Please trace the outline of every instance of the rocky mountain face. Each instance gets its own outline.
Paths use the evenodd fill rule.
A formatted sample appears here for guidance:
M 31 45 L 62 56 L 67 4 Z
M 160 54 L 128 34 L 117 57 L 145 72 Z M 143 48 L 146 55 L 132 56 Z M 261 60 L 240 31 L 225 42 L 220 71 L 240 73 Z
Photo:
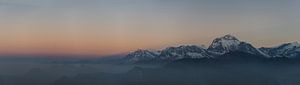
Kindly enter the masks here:
M 300 57 L 300 44 L 298 42 L 294 42 L 292 43 L 286 43 L 276 47 L 264 47 L 260 48 L 261 51 L 267 54 L 272 57 L 286 57 L 291 58 Z
M 129 54 L 125 57 L 126 60 L 132 62 L 140 61 L 144 61 L 151 60 L 156 58 L 161 54 L 157 51 L 153 51 L 145 50 L 138 49 L 138 50 L 133 52 Z
M 213 40 L 212 44 L 209 46 L 208 50 L 215 53 L 222 54 L 223 54 L 227 53 L 231 51 L 235 51 L 239 49 L 239 46 L 241 43 L 237 38 L 231 35 L 225 35 L 224 37 L 220 37 Z
M 172 47 L 167 48 L 161 51 L 161 54 L 157 57 L 161 57 L 163 59 L 171 59 L 173 60 L 187 58 L 197 58 L 212 57 L 210 54 L 205 48 L 193 45 L 189 46 L 186 46 Z
M 235 36 L 229 35 L 225 35 L 225 36 L 218 38 L 214 39 L 212 43 L 207 50 L 213 53 L 220 55 L 222 55 L 230 52 L 239 51 L 252 54 L 261 55 L 266 55 L 258 49 L 253 46 L 250 44 L 249 43 L 238 40 Z

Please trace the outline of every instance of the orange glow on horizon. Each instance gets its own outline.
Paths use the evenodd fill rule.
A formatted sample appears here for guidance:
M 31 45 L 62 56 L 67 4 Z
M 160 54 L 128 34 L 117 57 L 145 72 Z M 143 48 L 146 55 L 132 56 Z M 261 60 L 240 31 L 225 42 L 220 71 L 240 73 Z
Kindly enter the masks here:
M 21 35 L 20 34 L 16 36 L 2 37 L 1 36 L 2 41 L 0 43 L 0 54 L 60 54 L 81 55 L 100 55 L 98 56 L 110 55 L 118 53 L 125 53 L 137 49 L 142 48 L 140 49 L 147 48 L 159 48 L 163 46 L 168 41 L 163 41 L 167 39 L 163 39 L 155 38 L 159 41 L 155 41 L 146 37 L 135 37 L 129 38 L 112 36 L 108 36 L 109 38 L 98 37 L 88 36 L 57 36 L 59 37 L 51 36 L 47 36 L 49 37 L 43 36 Z

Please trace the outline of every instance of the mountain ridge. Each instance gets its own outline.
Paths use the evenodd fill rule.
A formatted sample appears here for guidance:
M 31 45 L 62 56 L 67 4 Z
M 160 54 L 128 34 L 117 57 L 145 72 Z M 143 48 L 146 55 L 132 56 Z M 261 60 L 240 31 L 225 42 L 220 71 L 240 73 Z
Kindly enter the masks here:
M 183 59 L 188 58 L 194 59 L 209 58 L 216 58 L 224 56 L 226 54 L 233 52 L 240 52 L 247 53 L 252 55 L 263 56 L 266 58 L 271 58 L 282 57 L 291 58 L 300 57 L 300 44 L 297 42 L 287 43 L 280 45 L 276 47 L 265 47 L 255 48 L 252 44 L 242 41 L 241 41 L 236 37 L 230 34 L 214 39 L 211 44 L 208 48 L 202 47 L 204 46 L 190 45 L 183 45 L 176 47 L 167 47 L 166 49 L 154 51 L 138 49 L 139 50 L 129 53 L 125 58 L 130 62 L 144 61 L 151 60 L 171 60 L 171 61 Z

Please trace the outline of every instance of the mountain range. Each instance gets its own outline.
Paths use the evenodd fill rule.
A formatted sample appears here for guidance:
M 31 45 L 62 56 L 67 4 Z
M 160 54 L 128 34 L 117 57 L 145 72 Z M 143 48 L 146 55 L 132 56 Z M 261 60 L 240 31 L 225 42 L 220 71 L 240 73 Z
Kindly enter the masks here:
M 191 45 L 184 45 L 177 47 L 169 47 L 165 49 L 161 50 L 154 51 L 152 50 L 144 50 L 140 49 L 136 51 L 129 53 L 125 58 L 127 61 L 132 62 L 146 61 L 157 60 L 168 60 L 173 61 L 183 59 L 200 59 L 205 58 L 205 59 L 209 58 L 214 59 L 223 58 L 229 54 L 234 54 L 238 52 L 245 54 L 256 56 L 261 56 L 265 58 L 296 58 L 300 57 L 300 44 L 297 42 L 287 43 L 274 47 L 266 47 L 256 48 L 252 45 L 249 43 L 242 41 L 239 40 L 239 39 L 232 35 L 226 35 L 221 37 L 220 37 L 213 40 L 212 44 L 207 48 L 203 46 Z

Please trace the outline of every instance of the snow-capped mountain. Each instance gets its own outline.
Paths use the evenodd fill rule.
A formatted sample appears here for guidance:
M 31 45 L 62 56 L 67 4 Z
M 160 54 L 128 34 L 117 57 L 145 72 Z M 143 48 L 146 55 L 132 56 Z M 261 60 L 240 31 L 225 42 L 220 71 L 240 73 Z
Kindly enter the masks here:
M 157 58 L 160 54 L 160 52 L 156 51 L 152 51 L 139 49 L 135 51 L 128 54 L 125 58 L 129 61 L 133 62 L 138 61 L 144 61 L 151 60 Z
M 127 60 L 132 62 L 137 61 L 144 61 L 157 59 L 164 60 L 174 60 L 186 58 L 199 58 L 208 57 L 212 57 L 204 47 L 203 47 L 192 45 L 191 46 L 187 45 L 188 46 L 171 47 L 169 47 L 165 49 L 160 51 L 156 51 L 142 50 L 140 49 L 136 51 L 129 53 L 126 57 Z
M 163 59 L 171 59 L 173 60 L 187 58 L 199 58 L 208 57 L 212 57 L 204 47 L 201 47 L 193 45 L 187 45 L 187 46 L 171 47 L 165 49 L 161 51 L 160 57 Z
M 265 47 L 260 48 L 261 51 L 271 56 L 272 57 L 287 57 L 291 58 L 296 57 L 300 57 L 300 44 L 298 42 L 294 42 L 292 43 L 288 43 L 280 45 L 281 46 L 267 48 Z
M 258 49 L 253 46 L 249 43 L 241 41 L 237 38 L 235 36 L 229 35 L 225 35 L 225 36 L 214 39 L 211 45 L 207 48 L 202 46 L 188 45 L 176 47 L 169 47 L 165 49 L 159 51 L 139 50 L 129 53 L 125 58 L 130 61 L 137 61 L 158 60 L 177 60 L 187 58 L 193 59 L 206 58 L 218 58 L 222 56 L 223 55 L 234 52 L 249 53 L 247 54 L 253 55 L 262 56 L 266 58 L 275 57 L 289 57 L 287 58 L 299 57 L 300 59 L 300 45 L 298 42 L 288 43 L 281 45 L 276 47 L 268 48 L 263 47 Z
M 234 36 L 230 35 L 225 35 L 225 36 L 217 38 L 214 40 L 213 41 L 211 45 L 209 46 L 208 51 L 218 55 L 223 55 L 223 54 L 235 51 L 239 51 L 252 54 L 259 55 L 261 55 L 268 56 L 250 44 L 249 43 L 238 40 L 239 39 Z
M 229 53 L 227 52 L 238 50 L 239 46 L 241 42 L 235 37 L 231 35 L 225 35 L 225 36 L 214 39 L 212 43 L 209 47 L 208 49 L 209 51 L 221 54 Z

